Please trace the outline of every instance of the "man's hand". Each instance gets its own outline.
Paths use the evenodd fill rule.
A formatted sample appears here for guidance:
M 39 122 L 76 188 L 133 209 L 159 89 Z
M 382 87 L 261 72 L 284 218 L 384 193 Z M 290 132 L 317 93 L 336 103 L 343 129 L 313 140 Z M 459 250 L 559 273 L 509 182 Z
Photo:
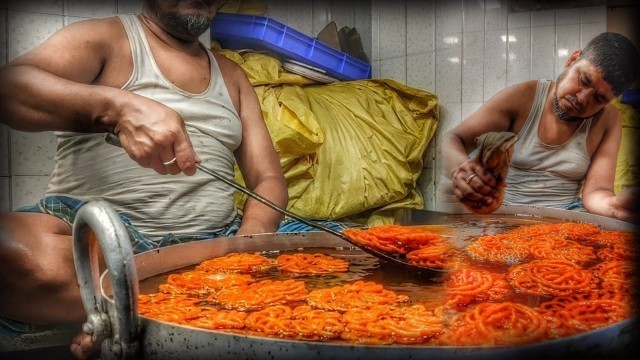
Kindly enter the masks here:
M 177 112 L 167 106 L 148 98 L 129 93 L 121 99 L 116 101 L 115 112 L 110 120 L 115 123 L 114 131 L 118 136 L 123 147 L 131 159 L 144 167 L 151 168 L 160 174 L 177 174 L 181 172 L 192 176 L 196 171 L 196 166 L 200 161 L 191 143 L 183 120 Z
M 475 159 L 468 159 L 453 170 L 451 176 L 453 193 L 459 201 L 468 206 L 475 209 L 479 209 L 484 206 L 488 206 L 495 202 L 500 194 L 502 189 L 501 188 L 507 185 L 503 182 L 498 184 L 495 178 Z

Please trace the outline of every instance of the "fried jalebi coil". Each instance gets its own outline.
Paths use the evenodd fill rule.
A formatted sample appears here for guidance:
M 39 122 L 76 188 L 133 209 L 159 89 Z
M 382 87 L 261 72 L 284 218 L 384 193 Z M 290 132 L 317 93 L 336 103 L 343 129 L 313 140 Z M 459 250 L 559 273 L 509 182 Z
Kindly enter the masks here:
M 445 243 L 441 243 L 423 247 L 423 248 L 409 252 L 406 256 L 409 261 L 409 263 L 433 269 L 456 269 L 464 264 L 461 252 L 450 244 Z
M 200 314 L 201 308 L 196 305 L 200 300 L 191 298 L 184 295 L 171 295 L 160 293 L 146 295 L 140 295 L 138 298 L 138 314 L 160 320 L 180 324 L 184 324 L 187 320 L 195 318 Z
M 534 260 L 528 263 L 514 266 L 509 269 L 507 279 L 511 285 L 516 291 L 532 295 L 557 296 L 569 295 L 573 293 L 589 291 L 595 288 L 597 284 L 597 280 L 591 272 L 584 269 L 580 266 L 565 260 Z
M 467 246 L 465 250 L 471 258 L 478 262 L 483 262 L 506 265 L 513 265 L 521 263 L 529 258 L 529 253 L 524 242 L 515 240 L 507 234 L 500 234 L 496 235 L 488 235 L 479 237 Z
M 204 261 L 197 266 L 196 265 L 196 270 L 211 272 L 233 272 L 242 273 L 261 272 L 266 271 L 276 266 L 275 261 L 267 258 L 257 253 L 230 253 L 230 254 L 220 257 Z
M 531 343 L 542 340 L 547 336 L 548 326 L 546 319 L 533 308 L 518 303 L 508 302 L 495 303 L 485 302 L 462 314 L 453 323 L 439 339 L 440 345 L 515 345 Z
M 343 260 L 334 258 L 330 256 L 322 254 L 310 254 L 299 253 L 295 254 L 288 254 L 280 255 L 276 260 L 278 264 L 278 270 L 298 274 L 325 274 L 339 272 L 346 272 L 349 267 L 349 263 Z
M 503 300 L 511 293 L 511 289 L 505 278 L 504 274 L 493 273 L 486 270 L 474 269 L 462 269 L 454 271 L 445 277 L 444 282 L 444 287 L 446 294 L 447 304 L 454 307 L 466 306 L 474 302 L 484 301 L 488 300 L 493 301 L 498 301 Z
M 418 249 L 444 240 L 440 235 L 422 229 L 396 225 L 384 225 L 380 226 L 375 226 L 365 230 L 361 229 L 344 229 L 342 233 L 352 240 L 370 248 L 393 254 L 405 254 L 410 251 Z
M 223 289 L 208 298 L 208 300 L 217 303 L 226 309 L 247 310 L 261 309 L 269 306 L 283 304 L 289 302 L 300 301 L 304 300 L 307 294 L 306 286 L 304 282 L 289 279 L 291 280 L 281 281 L 266 280 L 251 284 L 242 286 L 237 286 Z
M 367 308 L 376 305 L 389 305 L 408 301 L 408 297 L 404 295 L 398 295 L 394 292 L 386 289 L 381 285 L 374 282 L 369 282 L 357 281 L 353 283 L 334 287 L 315 290 L 310 293 L 307 297 L 307 301 L 312 307 L 321 309 L 345 311 L 355 308 Z
M 621 243 L 612 244 L 612 247 L 602 249 L 598 251 L 597 255 L 601 260 L 606 261 L 612 261 L 633 260 L 637 259 L 637 252 L 635 248 L 629 244 Z
M 344 327 L 342 323 L 342 315 L 338 312 L 319 310 L 315 310 L 308 306 L 299 306 L 293 309 L 283 305 L 277 305 L 268 307 L 264 309 L 250 314 L 246 320 L 247 330 L 253 333 L 302 340 L 307 340 L 324 341 L 337 338 L 342 331 Z
M 601 279 L 601 285 L 603 289 L 616 294 L 622 298 L 626 299 L 633 295 L 632 291 L 637 291 L 638 287 L 637 271 L 634 265 L 631 261 L 605 261 L 591 268 L 597 277 Z
M 386 305 L 379 305 L 366 309 L 352 309 L 343 314 L 343 319 L 345 327 L 341 335 L 342 340 L 362 344 L 415 344 L 422 343 L 443 331 L 442 319 L 426 309 L 421 304 L 408 307 L 398 307 Z
M 531 257 L 535 259 L 547 260 L 565 260 L 582 265 L 596 261 L 597 257 L 593 247 L 583 245 L 571 240 L 567 240 L 560 235 L 552 234 L 534 238 L 526 243 L 526 247 Z
M 615 230 L 603 230 L 598 233 L 591 236 L 583 240 L 583 244 L 584 243 L 591 245 L 602 246 L 607 247 L 611 247 L 615 245 L 619 245 L 632 244 L 633 238 L 633 233 L 629 231 Z
M 187 294 L 193 296 L 207 296 L 212 293 L 223 288 L 234 286 L 245 285 L 254 281 L 250 275 L 227 273 L 212 273 L 200 271 L 189 271 L 181 274 L 172 274 L 168 276 L 166 283 L 159 286 L 159 291 L 170 294 Z
M 566 297 L 558 297 L 539 305 L 538 310 L 548 321 L 550 325 L 550 331 L 551 337 L 564 337 L 606 326 L 622 320 L 630 315 L 629 306 L 622 301 L 610 298 L 606 292 L 594 292 L 591 293 Z
M 240 329 L 245 327 L 245 320 L 247 317 L 247 313 L 234 310 L 220 310 L 209 308 L 203 308 L 196 318 L 184 321 L 188 325 L 209 330 L 224 329 Z
M 557 224 L 558 229 L 558 233 L 566 238 L 566 239 L 571 240 L 578 242 L 588 241 L 589 238 L 596 236 L 601 232 L 599 228 L 595 225 L 586 223 L 569 222 L 565 223 Z

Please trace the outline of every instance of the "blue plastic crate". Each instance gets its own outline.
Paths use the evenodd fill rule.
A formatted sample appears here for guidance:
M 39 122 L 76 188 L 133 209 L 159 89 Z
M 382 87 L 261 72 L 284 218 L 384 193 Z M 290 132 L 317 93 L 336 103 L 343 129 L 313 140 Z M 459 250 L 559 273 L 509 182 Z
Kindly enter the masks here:
M 295 60 L 323 70 L 330 76 L 340 80 L 351 80 L 366 79 L 371 77 L 371 65 L 335 49 L 288 26 L 267 17 L 224 13 L 218 13 L 211 24 L 210 33 L 212 39 L 218 41 L 222 47 L 234 50 L 241 49 L 268 50 L 280 55 L 282 58 Z

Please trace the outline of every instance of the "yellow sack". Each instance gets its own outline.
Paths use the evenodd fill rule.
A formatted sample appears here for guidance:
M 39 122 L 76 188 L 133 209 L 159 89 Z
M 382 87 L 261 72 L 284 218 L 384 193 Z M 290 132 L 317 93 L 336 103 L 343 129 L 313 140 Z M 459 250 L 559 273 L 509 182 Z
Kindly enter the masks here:
M 222 52 L 241 65 L 251 80 L 261 105 L 263 115 L 279 157 L 288 184 L 289 200 L 288 209 L 296 214 L 313 219 L 349 220 L 372 224 L 393 223 L 398 209 L 423 209 L 423 198 L 415 186 L 423 167 L 423 154 L 436 129 L 437 123 L 437 97 L 429 92 L 409 87 L 389 79 L 340 82 L 323 85 L 308 85 L 311 80 L 283 71 L 278 60 L 265 54 L 247 53 L 241 55 L 242 60 L 229 50 Z M 237 193 L 236 206 L 242 209 L 246 196 Z M 243 182 L 240 173 L 236 170 L 236 181 Z
M 614 190 L 616 194 L 627 188 L 640 186 L 640 157 L 635 150 L 637 142 L 640 137 L 640 120 L 639 111 L 628 104 L 624 104 L 620 102 L 621 96 L 612 101 L 612 104 L 619 110 L 622 127 L 622 137 L 616 165 L 616 174 L 614 182 Z M 631 87 L 636 88 L 640 87 L 640 80 Z

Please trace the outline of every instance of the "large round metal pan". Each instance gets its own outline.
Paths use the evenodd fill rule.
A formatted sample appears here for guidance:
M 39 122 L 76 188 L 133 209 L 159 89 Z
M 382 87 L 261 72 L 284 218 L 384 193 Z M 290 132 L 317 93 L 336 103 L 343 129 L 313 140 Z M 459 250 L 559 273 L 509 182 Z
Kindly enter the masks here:
M 162 248 L 136 255 L 130 263 L 118 269 L 114 266 L 100 277 L 99 287 L 89 279 L 93 276 L 89 272 L 84 278 L 79 275 L 89 319 L 86 329 L 107 338 L 102 347 L 104 357 L 124 358 L 141 356 L 150 359 L 342 359 L 448 359 L 577 358 L 589 359 L 612 358 L 623 358 L 631 353 L 638 340 L 638 320 L 634 318 L 583 334 L 517 347 L 480 347 L 406 346 L 391 345 L 375 346 L 301 341 L 269 338 L 205 330 L 163 322 L 137 315 L 135 309 L 138 281 L 196 264 L 207 259 L 236 252 L 280 251 L 314 247 L 327 248 L 344 247 L 345 251 L 361 252 L 342 240 L 322 232 L 296 234 L 268 234 L 244 237 L 234 237 L 188 243 Z M 525 207 L 502 207 L 497 214 L 484 219 L 498 218 L 503 215 L 511 218 L 585 221 L 611 229 L 634 230 L 631 224 L 578 212 Z M 93 215 L 82 215 L 90 219 L 74 226 L 74 236 L 82 237 L 82 231 L 89 225 L 97 235 L 109 266 L 109 248 L 105 243 L 117 240 L 101 238 L 118 236 L 109 230 L 101 231 L 101 226 L 118 225 L 92 219 Z M 419 225 L 422 219 L 448 221 L 450 214 L 418 212 L 413 215 L 412 225 Z M 125 282 L 120 278 L 132 268 L 136 270 Z M 121 253 L 126 253 L 125 244 L 117 247 Z M 76 241 L 76 248 L 84 248 L 81 241 Z M 88 294 L 95 290 L 99 299 Z M 123 283 L 134 289 L 121 289 Z M 128 299 L 129 307 L 122 305 L 124 299 Z M 112 329 L 97 329 L 105 324 Z M 86 305 L 95 299 L 95 306 Z M 476 220 L 476 215 L 467 215 Z M 75 256 L 82 256 L 80 250 Z

